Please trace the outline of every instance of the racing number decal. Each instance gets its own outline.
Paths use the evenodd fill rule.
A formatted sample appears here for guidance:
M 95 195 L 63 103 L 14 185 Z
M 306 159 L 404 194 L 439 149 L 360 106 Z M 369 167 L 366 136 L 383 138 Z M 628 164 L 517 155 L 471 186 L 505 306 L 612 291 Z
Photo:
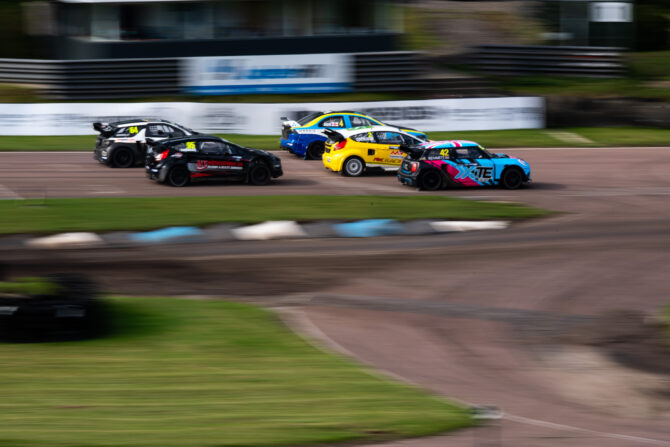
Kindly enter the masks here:
M 186 143 L 186 149 L 196 149 L 195 142 L 191 141 L 187 142 Z
M 134 135 L 138 133 L 138 127 L 136 126 L 130 126 L 129 129 L 129 133 Z
M 440 151 L 440 155 L 441 155 L 448 158 L 449 156 L 449 149 L 443 149 Z

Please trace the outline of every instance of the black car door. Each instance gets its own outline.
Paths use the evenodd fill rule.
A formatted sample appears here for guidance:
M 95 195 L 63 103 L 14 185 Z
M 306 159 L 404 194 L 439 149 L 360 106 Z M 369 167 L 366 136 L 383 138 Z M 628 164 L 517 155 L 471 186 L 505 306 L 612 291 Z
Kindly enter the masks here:
M 195 167 L 195 172 L 200 174 L 204 177 L 215 177 L 241 176 L 244 168 L 242 161 L 238 159 L 240 157 L 234 157 L 230 147 L 225 142 L 219 141 L 205 140 L 199 142 L 198 157 Z

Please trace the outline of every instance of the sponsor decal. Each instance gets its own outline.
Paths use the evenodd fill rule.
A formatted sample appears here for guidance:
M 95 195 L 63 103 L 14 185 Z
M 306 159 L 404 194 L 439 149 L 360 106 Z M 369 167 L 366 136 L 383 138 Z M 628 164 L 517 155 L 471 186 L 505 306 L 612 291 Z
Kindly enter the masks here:
M 458 176 L 457 174 L 455 178 L 458 179 L 463 179 L 468 177 L 473 178 L 481 182 L 491 181 L 492 176 L 493 172 L 493 168 L 489 167 L 481 166 L 477 164 L 467 164 L 469 165 L 456 166 L 459 170 Z
M 206 160 L 198 160 L 196 164 L 196 169 L 200 171 L 209 169 L 210 170 L 238 170 L 243 168 L 243 162 L 239 161 L 228 161 Z

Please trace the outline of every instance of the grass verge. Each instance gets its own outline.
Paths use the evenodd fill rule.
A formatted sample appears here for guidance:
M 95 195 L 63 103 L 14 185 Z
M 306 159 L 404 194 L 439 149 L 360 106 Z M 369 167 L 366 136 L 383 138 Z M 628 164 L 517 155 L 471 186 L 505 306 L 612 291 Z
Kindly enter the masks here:
M 429 132 L 428 137 L 433 140 L 458 139 L 475 141 L 488 148 L 531 147 L 566 147 L 651 146 L 667 146 L 670 139 L 670 129 L 627 127 L 607 128 L 530 129 L 474 131 Z M 90 134 L 81 136 L 0 136 L 0 151 L 88 151 L 92 153 L 96 138 Z M 241 145 L 266 150 L 277 150 L 279 146 L 279 135 L 258 135 L 220 134 L 219 136 Z M 571 133 L 587 138 L 590 142 L 555 138 L 556 133 Z
M 425 435 L 472 425 L 466 410 L 411 387 L 383 379 L 340 357 L 316 350 L 287 329 L 268 310 L 231 302 L 155 298 L 115 298 L 107 300 L 115 320 L 112 337 L 75 343 L 1 344 L 3 397 L 0 403 L 0 444 L 15 447 L 101 447 L 128 446 L 139 447 L 270 446 L 315 444 L 360 440 L 370 441 Z
M 295 220 L 302 221 L 325 220 L 350 220 L 374 218 L 391 218 L 401 220 L 428 218 L 461 219 L 519 219 L 548 215 L 548 211 L 517 204 L 480 202 L 439 196 L 398 197 L 394 196 L 251 196 L 247 197 L 180 197 L 158 198 L 120 198 L 13 200 L 0 201 L 0 234 L 25 233 L 49 233 L 63 231 L 89 231 L 142 230 L 177 225 L 204 225 L 222 222 L 237 222 L 250 223 L 271 220 Z

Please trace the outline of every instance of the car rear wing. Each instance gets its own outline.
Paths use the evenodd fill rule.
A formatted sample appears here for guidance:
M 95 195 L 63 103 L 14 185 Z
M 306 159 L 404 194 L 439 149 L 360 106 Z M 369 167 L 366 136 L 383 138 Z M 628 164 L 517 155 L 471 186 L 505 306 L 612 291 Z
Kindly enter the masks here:
M 94 130 L 95 130 L 100 133 L 103 137 L 107 137 L 110 136 L 115 132 L 117 128 L 107 123 L 98 122 L 94 122 L 93 125 Z
M 346 138 L 340 133 L 332 129 L 324 129 L 324 134 L 331 140 L 337 142 L 344 141 Z
M 288 130 L 294 127 L 300 127 L 300 125 L 297 121 L 288 119 L 287 117 L 280 117 L 280 119 L 282 123 L 282 129 L 286 129 Z
M 424 154 L 426 150 L 425 148 L 417 145 L 412 145 L 400 144 L 399 149 L 407 154 L 407 159 L 420 159 Z

